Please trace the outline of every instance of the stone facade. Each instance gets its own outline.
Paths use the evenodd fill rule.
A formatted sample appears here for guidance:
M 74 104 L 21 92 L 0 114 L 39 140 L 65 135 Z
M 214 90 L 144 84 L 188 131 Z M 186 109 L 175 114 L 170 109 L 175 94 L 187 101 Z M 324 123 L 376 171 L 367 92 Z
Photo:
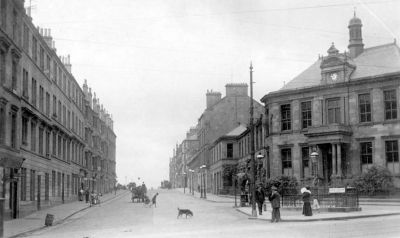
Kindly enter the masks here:
M 310 184 L 318 182 L 331 185 L 347 183 L 353 176 L 365 171 L 373 165 L 379 165 L 387 167 L 393 174 L 398 187 L 397 177 L 400 173 L 399 161 L 400 121 L 399 113 L 400 107 L 400 50 L 396 43 L 387 44 L 364 49 L 361 37 L 361 20 L 354 16 L 349 25 L 350 37 L 349 52 L 340 53 L 333 44 L 328 50 L 328 55 L 320 58 L 315 63 L 277 92 L 273 92 L 264 96 L 262 100 L 265 104 L 267 124 L 266 137 L 266 148 L 270 154 L 270 171 L 272 178 L 283 174 L 294 176 L 305 183 Z M 316 152 L 317 157 L 310 157 L 311 152 Z
M 226 84 L 226 96 L 221 99 L 221 93 L 218 92 L 208 91 L 206 95 L 207 108 L 205 110 L 198 120 L 197 129 L 198 127 L 197 137 L 199 141 L 199 148 L 197 153 L 190 158 L 187 164 L 188 168 L 193 171 L 194 181 L 194 188 L 198 189 L 199 187 L 206 188 L 207 192 L 216 191 L 219 189 L 212 185 L 215 184 L 215 179 L 221 176 L 221 168 L 210 168 L 214 165 L 211 152 L 212 144 L 220 137 L 228 133 L 239 125 L 242 124 L 247 124 L 249 121 L 249 114 L 250 98 L 248 95 L 248 85 L 241 83 L 237 84 Z M 258 117 L 262 114 L 263 106 L 254 100 L 254 117 Z
M 20 0 L 1 0 L 0 5 L 0 143 L 0 175 L 3 179 L 1 196 L 5 198 L 5 219 L 16 218 L 37 209 L 77 199 L 80 187 L 88 188 L 84 171 L 91 162 L 85 155 L 87 144 L 85 137 L 86 129 L 94 130 L 87 121 L 85 93 L 80 87 L 71 72 L 70 58 L 57 56 L 50 29 L 41 29 L 34 26 L 30 17 L 25 14 L 24 1 Z M 108 142 L 110 149 L 107 155 L 103 150 L 102 155 L 103 161 L 110 161 L 112 171 L 104 172 L 107 176 L 107 185 L 101 191 L 108 191 L 115 181 L 115 136 L 113 132 L 111 120 L 104 117 L 100 119 L 110 137 L 104 140 Z

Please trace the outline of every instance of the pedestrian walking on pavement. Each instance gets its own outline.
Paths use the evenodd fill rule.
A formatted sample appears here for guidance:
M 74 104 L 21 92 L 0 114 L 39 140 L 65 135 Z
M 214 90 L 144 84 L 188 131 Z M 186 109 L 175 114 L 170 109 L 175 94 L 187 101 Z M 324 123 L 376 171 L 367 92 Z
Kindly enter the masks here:
M 272 192 L 270 196 L 269 195 L 269 200 L 271 203 L 272 210 L 272 214 L 271 223 L 281 221 L 280 214 L 280 195 L 278 192 L 276 187 L 274 186 L 271 187 Z
M 79 190 L 79 201 L 83 201 L 84 191 L 82 188 Z
M 260 184 L 255 192 L 255 199 L 258 206 L 259 214 L 260 215 L 262 215 L 262 210 L 263 204 L 265 200 L 265 194 L 263 189 L 261 185 Z
M 85 193 L 85 197 L 86 203 L 89 203 L 90 198 L 89 200 L 90 195 L 89 190 L 90 189 L 86 189 Z
M 303 206 L 303 210 L 302 214 L 306 216 L 312 216 L 311 199 L 311 194 L 310 187 L 307 186 L 306 188 L 302 188 L 301 190 L 302 194 Z
M 152 198 L 152 206 L 153 204 L 156 208 L 156 201 L 157 197 L 159 194 L 160 193 L 156 193 Z

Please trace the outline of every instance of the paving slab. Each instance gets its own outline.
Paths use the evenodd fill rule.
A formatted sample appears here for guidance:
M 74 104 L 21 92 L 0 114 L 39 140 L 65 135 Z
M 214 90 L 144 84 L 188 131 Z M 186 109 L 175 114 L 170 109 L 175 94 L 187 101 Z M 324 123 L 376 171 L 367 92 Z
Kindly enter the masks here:
M 53 225 L 59 224 L 71 216 L 79 212 L 90 208 L 89 204 L 82 201 L 76 201 L 74 202 L 67 203 L 37 211 L 23 218 L 6 221 L 4 223 L 4 237 L 15 237 L 25 233 L 34 231 L 39 230 L 45 228 L 45 219 L 47 214 L 51 214 L 54 215 Z M 100 201 L 103 203 L 128 193 L 128 191 L 119 190 L 116 195 L 113 193 L 104 194 L 104 195 L 100 197 Z

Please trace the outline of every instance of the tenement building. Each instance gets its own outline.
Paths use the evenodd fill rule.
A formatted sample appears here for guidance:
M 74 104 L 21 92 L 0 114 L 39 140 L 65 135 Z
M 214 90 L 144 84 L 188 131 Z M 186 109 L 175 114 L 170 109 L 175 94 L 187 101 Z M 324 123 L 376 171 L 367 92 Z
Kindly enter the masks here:
M 271 165 L 268 169 L 272 177 L 280 175 L 292 175 L 307 183 L 318 182 L 327 184 L 344 183 L 353 176 L 363 172 L 374 165 L 384 166 L 390 170 L 394 176 L 398 187 L 400 184 L 398 178 L 400 172 L 399 153 L 400 129 L 399 105 L 400 91 L 400 50 L 396 42 L 367 48 L 363 45 L 362 34 L 362 21 L 354 15 L 348 26 L 350 39 L 347 52 L 340 53 L 333 44 L 329 47 L 327 55 L 319 58 L 316 62 L 278 91 L 267 94 L 262 99 L 266 109 L 267 128 L 266 135 L 266 148 L 270 156 Z
M 237 127 L 242 124 L 248 124 L 250 116 L 249 112 L 250 104 L 250 98 L 248 95 L 248 85 L 243 83 L 231 83 L 226 85 L 226 95 L 222 98 L 220 92 L 208 91 L 206 95 L 206 108 L 198 120 L 197 127 L 197 138 L 199 141 L 198 151 L 191 157 L 187 161 L 187 170 L 192 171 L 190 176 L 194 178 L 191 184 L 195 189 L 209 192 L 213 191 L 216 192 L 223 188 L 217 185 L 222 184 L 222 172 L 225 166 L 220 161 L 222 158 L 230 160 L 223 153 L 228 150 L 231 151 L 233 148 L 230 143 L 226 143 L 219 145 L 215 148 L 218 139 L 227 134 Z M 257 118 L 263 113 L 263 106 L 253 99 L 254 109 L 254 117 Z
M 0 175 L 2 179 L 1 197 L 5 199 L 5 218 L 16 218 L 30 212 L 44 207 L 77 199 L 80 188 L 88 189 L 104 193 L 114 186 L 115 178 L 115 137 L 111 116 L 102 108 L 96 105 L 92 106 L 86 91 L 82 90 L 71 72 L 70 57 L 58 57 L 49 29 L 41 29 L 34 26 L 30 17 L 26 15 L 23 0 L 1 0 L 0 5 Z

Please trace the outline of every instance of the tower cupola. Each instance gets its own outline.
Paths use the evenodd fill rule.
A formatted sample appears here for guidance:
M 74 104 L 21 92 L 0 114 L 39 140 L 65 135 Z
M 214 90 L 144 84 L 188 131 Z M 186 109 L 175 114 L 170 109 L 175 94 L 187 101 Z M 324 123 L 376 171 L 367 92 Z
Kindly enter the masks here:
M 357 17 L 355 12 L 354 10 L 354 15 L 352 19 L 350 21 L 348 26 L 349 30 L 349 43 L 348 47 L 349 51 L 349 55 L 351 58 L 355 58 L 363 52 L 364 46 L 362 39 L 362 32 L 361 27 L 362 29 L 362 24 L 361 19 Z

